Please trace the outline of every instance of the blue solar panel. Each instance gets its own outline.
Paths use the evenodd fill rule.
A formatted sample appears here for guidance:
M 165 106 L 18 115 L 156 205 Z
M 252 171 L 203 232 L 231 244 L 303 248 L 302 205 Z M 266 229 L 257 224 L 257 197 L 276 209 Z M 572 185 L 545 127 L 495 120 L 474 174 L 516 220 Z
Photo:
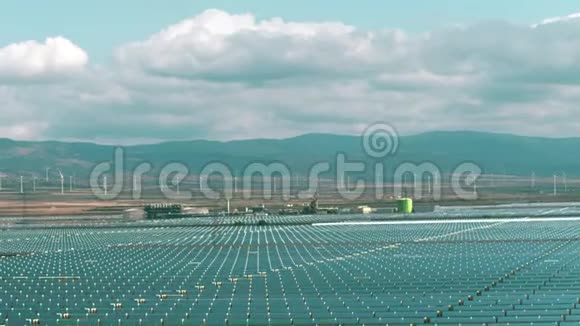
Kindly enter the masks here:
M 478 222 L 358 225 L 229 225 L 222 216 L 220 226 L 200 224 L 181 225 L 174 221 L 154 222 L 139 222 L 135 225 L 88 226 L 14 227 L 0 234 L 0 325 L 40 324 L 45 325 L 283 325 L 340 324 L 391 325 L 429 324 L 568 325 L 580 323 L 580 222 L 573 220 L 551 221 L 500 221 Z M 274 222 L 297 218 L 312 222 L 317 216 L 275 217 Z

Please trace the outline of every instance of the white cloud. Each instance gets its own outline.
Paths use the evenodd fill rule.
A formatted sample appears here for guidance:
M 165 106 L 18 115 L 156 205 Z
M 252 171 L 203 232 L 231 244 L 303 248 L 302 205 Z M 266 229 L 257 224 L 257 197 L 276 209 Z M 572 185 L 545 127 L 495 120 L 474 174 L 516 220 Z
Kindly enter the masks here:
M 47 123 L 43 122 L 26 122 L 21 124 L 15 124 L 8 126 L 0 126 L 0 134 L 4 138 L 8 138 L 20 140 L 35 140 L 41 137 L 47 126 Z
M 545 25 L 557 23 L 573 21 L 573 20 L 580 19 L 580 13 L 576 13 L 565 16 L 553 17 L 547 18 L 543 20 L 540 23 L 532 25 L 533 28 L 536 28 Z
M 43 43 L 35 41 L 29 41 L 11 44 L 0 49 L 0 78 L 17 78 L 46 77 L 52 75 L 61 75 L 82 70 L 88 63 L 89 59 L 87 53 L 82 49 L 67 39 L 62 37 L 55 37 L 53 38 L 47 38 Z
M 491 22 L 436 30 L 418 36 L 397 30 L 366 31 L 338 22 L 288 22 L 278 18 L 258 20 L 250 14 L 236 15 L 217 10 L 210 10 L 160 31 L 144 40 L 121 46 L 116 52 L 117 62 L 105 67 L 88 66 L 88 56 L 70 41 L 25 42 L 19 45 L 27 55 L 12 55 L 10 65 L 0 61 L 0 76 L 43 77 L 77 71 L 71 78 L 58 78 L 49 83 L 17 83 L 0 86 L 0 136 L 20 136 L 28 138 L 94 140 L 117 142 L 199 138 L 222 139 L 290 136 L 310 132 L 356 133 L 374 121 L 391 121 L 400 132 L 407 133 L 446 129 L 469 129 L 555 136 L 575 136 L 580 125 L 580 44 L 576 41 L 580 31 L 580 20 L 571 19 L 562 24 L 552 23 L 535 28 L 503 22 Z M 8 46 L 1 53 L 15 53 L 15 48 Z
M 200 15 L 171 26 L 144 41 L 132 43 L 118 49 L 117 58 L 122 65 L 134 66 L 154 73 L 176 75 L 193 78 L 221 80 L 243 80 L 251 82 L 300 76 L 340 75 L 344 73 L 367 72 L 373 65 L 403 56 L 405 49 L 400 47 L 406 36 L 400 31 L 382 32 L 362 32 L 351 26 L 340 23 L 302 23 L 286 22 L 280 18 L 258 21 L 251 15 L 234 15 L 218 10 L 208 10 Z

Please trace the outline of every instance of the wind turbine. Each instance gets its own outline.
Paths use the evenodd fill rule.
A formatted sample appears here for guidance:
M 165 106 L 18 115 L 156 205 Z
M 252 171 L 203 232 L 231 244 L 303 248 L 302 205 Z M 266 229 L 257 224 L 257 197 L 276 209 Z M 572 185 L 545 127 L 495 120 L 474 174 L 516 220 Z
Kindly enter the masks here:
M 562 174 L 564 186 L 564 192 L 567 192 L 567 176 L 565 172 L 562 173 Z
M 23 194 L 24 192 L 23 180 L 23 176 L 20 176 L 20 193 Z
M 48 166 L 46 169 L 45 167 L 46 177 L 46 183 L 50 182 L 49 181 L 49 172 L 50 168 Z
M 60 177 L 61 183 L 61 194 L 64 194 L 64 176 L 61 170 L 59 169 L 57 169 L 58 172 Z

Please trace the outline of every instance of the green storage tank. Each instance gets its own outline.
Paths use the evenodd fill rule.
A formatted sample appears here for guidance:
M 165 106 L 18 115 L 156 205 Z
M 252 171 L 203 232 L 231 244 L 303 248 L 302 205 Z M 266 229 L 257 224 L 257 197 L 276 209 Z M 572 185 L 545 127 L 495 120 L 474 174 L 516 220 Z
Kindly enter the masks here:
M 413 213 L 413 203 L 412 199 L 408 198 L 401 198 L 397 200 L 397 211 L 398 213 L 409 214 Z

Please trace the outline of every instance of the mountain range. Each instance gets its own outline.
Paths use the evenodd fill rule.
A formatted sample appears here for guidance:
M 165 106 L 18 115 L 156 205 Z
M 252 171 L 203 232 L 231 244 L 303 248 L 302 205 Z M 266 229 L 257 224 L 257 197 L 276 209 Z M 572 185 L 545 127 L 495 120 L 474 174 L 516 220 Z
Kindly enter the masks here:
M 452 132 L 432 132 L 400 137 L 396 154 L 383 160 L 388 169 L 402 162 L 420 163 L 428 161 L 436 164 L 444 173 L 451 171 L 460 163 L 473 162 L 479 165 L 486 174 L 493 174 L 529 176 L 533 172 L 539 176 L 550 176 L 554 174 L 565 173 L 571 176 L 580 175 L 580 138 L 544 138 L 477 132 L 456 131 Z M 181 162 L 188 166 L 192 174 L 196 174 L 209 162 L 222 162 L 231 167 L 235 174 L 239 173 L 249 164 L 255 162 L 270 163 L 283 161 L 294 173 L 305 175 L 311 166 L 318 162 L 336 162 L 337 153 L 344 153 L 349 161 L 377 162 L 364 153 L 361 136 L 322 134 L 308 134 L 286 139 L 258 139 L 221 142 L 203 140 L 166 142 L 157 144 L 124 146 L 127 170 L 142 162 L 149 162 L 157 169 L 170 162 Z M 90 143 L 74 143 L 51 141 L 18 141 L 0 138 L 0 173 L 7 175 L 31 175 L 43 176 L 47 167 L 53 172 L 60 170 L 67 175 L 88 176 L 92 168 L 99 162 L 112 161 L 115 146 Z

